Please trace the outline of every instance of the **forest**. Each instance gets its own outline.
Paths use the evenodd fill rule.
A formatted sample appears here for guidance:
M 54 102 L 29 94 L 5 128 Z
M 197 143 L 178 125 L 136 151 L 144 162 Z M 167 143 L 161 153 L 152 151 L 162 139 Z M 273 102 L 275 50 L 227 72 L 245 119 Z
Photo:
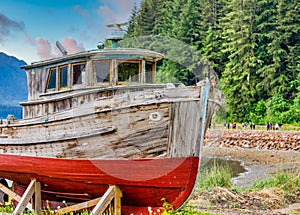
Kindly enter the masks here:
M 252 122 L 258 124 L 275 123 L 299 125 L 300 119 L 300 1 L 294 0 L 143 0 L 139 5 L 135 5 L 132 9 L 128 25 L 122 45 L 126 47 L 134 45 L 163 53 L 167 57 L 159 64 L 157 77 L 159 82 L 179 82 L 189 85 L 195 84 L 197 80 L 206 76 L 217 81 L 217 87 L 223 91 L 225 101 L 216 118 L 221 122 Z

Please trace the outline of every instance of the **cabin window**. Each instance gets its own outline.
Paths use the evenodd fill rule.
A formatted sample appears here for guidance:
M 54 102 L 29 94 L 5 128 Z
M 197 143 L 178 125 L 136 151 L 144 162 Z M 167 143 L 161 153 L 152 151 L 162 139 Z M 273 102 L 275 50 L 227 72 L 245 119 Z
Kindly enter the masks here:
M 62 66 L 64 67 L 60 67 L 59 70 L 59 78 L 60 82 L 59 82 L 60 84 L 60 86 L 59 84 L 60 88 L 66 88 L 68 85 L 68 66 Z
M 110 81 L 110 61 L 106 60 L 108 61 L 98 61 L 94 62 L 95 79 L 95 83 L 111 82 Z
M 139 73 L 140 69 L 139 64 L 138 62 L 123 62 L 118 65 L 118 82 L 139 82 Z
M 81 63 L 83 64 L 76 64 L 72 66 L 73 81 L 72 83 L 73 85 L 77 85 L 84 84 L 85 82 L 85 63 Z
M 54 69 L 50 69 L 49 76 L 48 75 L 48 80 L 47 91 L 55 90 L 56 88 L 56 68 L 52 68 Z
M 153 83 L 153 64 L 151 64 L 147 63 L 145 66 L 145 71 L 146 69 L 145 73 L 146 79 L 146 83 Z

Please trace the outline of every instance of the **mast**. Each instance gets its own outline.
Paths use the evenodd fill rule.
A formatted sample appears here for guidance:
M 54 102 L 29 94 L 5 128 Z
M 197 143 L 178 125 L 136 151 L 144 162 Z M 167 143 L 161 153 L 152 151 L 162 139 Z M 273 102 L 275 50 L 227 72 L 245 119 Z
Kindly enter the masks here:
M 115 24 L 108 24 L 107 27 L 110 28 L 115 28 L 112 32 L 110 36 L 107 39 L 111 41 L 112 45 L 112 48 L 120 48 L 120 46 L 119 41 L 123 40 L 123 37 L 125 33 L 125 30 L 121 27 L 126 25 L 128 24 L 126 21 L 125 23 Z

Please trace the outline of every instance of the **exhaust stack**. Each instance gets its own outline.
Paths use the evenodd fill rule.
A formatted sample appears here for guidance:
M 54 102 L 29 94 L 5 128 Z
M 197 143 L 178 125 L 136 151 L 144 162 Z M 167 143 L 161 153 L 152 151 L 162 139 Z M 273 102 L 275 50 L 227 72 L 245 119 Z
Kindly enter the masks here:
M 56 41 L 56 45 L 57 47 L 63 55 L 64 56 L 68 54 L 68 53 L 61 43 L 58 41 Z

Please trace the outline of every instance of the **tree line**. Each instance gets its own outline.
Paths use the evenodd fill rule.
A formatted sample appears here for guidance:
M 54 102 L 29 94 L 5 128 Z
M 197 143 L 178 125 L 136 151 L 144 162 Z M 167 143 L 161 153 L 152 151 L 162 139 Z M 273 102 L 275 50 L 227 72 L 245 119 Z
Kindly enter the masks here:
M 226 103 L 218 115 L 223 115 L 223 120 L 241 122 L 253 122 L 257 124 L 274 123 L 282 123 L 295 124 L 300 123 L 300 1 L 291 0 L 143 0 L 140 5 L 135 5 L 132 10 L 127 31 L 124 38 L 128 38 L 123 45 L 139 44 L 140 47 L 148 48 L 163 52 L 168 58 L 160 63 L 157 76 L 160 81 L 168 81 L 172 78 L 189 85 L 194 83 L 203 75 L 209 75 L 213 70 L 219 81 L 218 85 L 222 90 L 226 99 Z M 166 51 L 164 45 L 167 37 L 174 40 Z M 136 42 L 131 38 L 145 38 Z

